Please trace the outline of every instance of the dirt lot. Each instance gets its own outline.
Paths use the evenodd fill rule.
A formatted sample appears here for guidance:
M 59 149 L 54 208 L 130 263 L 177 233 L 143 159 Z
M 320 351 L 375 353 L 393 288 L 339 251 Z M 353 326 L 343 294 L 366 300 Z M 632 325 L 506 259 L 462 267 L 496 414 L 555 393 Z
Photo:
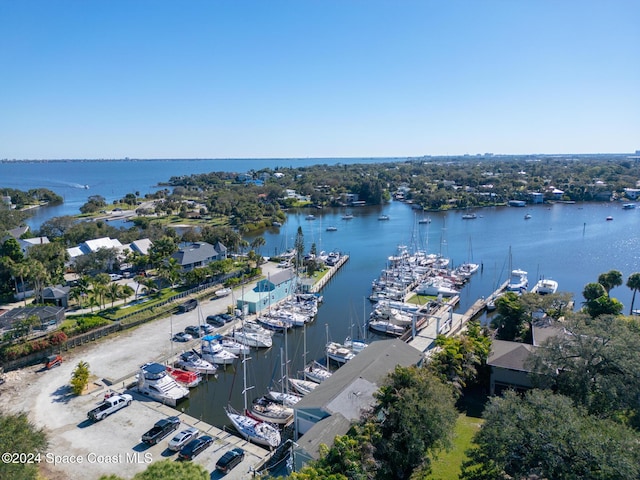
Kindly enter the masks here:
M 202 429 L 198 421 L 145 398 L 135 395 L 133 404 L 96 423 L 88 421 L 86 414 L 95 404 L 102 400 L 108 383 L 115 382 L 111 388 L 123 391 L 123 379 L 132 377 L 143 363 L 163 360 L 186 347 L 183 343 L 177 344 L 170 341 L 170 331 L 176 332 L 191 324 L 198 324 L 198 317 L 225 311 L 231 297 L 201 302 L 201 309 L 155 321 L 65 353 L 65 360 L 61 366 L 45 372 L 39 366 L 6 373 L 6 383 L 0 387 L 0 398 L 3 411 L 13 412 L 26 411 L 34 424 L 48 431 L 50 442 L 46 456 L 41 459 L 42 471 L 49 480 L 86 480 L 95 479 L 104 474 L 116 474 L 124 478 L 130 478 L 136 473 L 145 469 L 148 463 L 166 458 L 176 458 L 165 448 L 169 438 L 150 448 L 140 443 L 140 436 L 159 419 L 171 414 L 180 416 L 183 421 L 181 429 L 191 426 Z M 248 451 L 245 460 L 225 478 L 249 478 L 251 467 L 257 463 L 264 450 L 246 443 L 234 435 L 216 430 L 214 445 L 193 460 L 213 472 L 216 461 L 227 449 L 237 445 Z M 73 369 L 80 360 L 87 361 L 96 380 L 93 392 L 77 397 L 70 393 L 68 383 Z

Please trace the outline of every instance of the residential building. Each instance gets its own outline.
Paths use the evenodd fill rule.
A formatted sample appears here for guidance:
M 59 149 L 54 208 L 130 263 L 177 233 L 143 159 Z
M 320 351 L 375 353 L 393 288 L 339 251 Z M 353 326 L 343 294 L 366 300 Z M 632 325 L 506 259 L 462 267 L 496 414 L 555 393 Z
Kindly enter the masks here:
M 183 272 L 187 272 L 197 268 L 203 267 L 215 261 L 226 259 L 226 247 L 220 244 L 222 251 L 217 250 L 214 246 L 206 242 L 194 242 L 180 245 L 178 251 L 171 255 L 177 262 Z

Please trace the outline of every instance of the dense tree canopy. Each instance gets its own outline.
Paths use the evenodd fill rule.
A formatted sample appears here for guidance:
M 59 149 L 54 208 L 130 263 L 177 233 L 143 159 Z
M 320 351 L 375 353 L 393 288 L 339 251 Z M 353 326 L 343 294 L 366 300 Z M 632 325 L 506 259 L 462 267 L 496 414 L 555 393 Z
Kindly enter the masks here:
M 20 454 L 45 455 L 45 450 L 48 444 L 47 438 L 45 432 L 30 423 L 25 413 L 11 415 L 0 412 L 0 449 L 3 453 L 7 452 Z M 8 462 L 2 461 L 0 464 L 0 478 L 5 479 L 34 480 L 38 478 L 37 462 L 30 463 L 18 461 L 16 462 Z
M 589 415 L 580 407 L 575 407 L 571 399 L 542 390 L 532 390 L 522 397 L 511 391 L 500 397 L 492 398 L 484 413 L 485 423 L 474 438 L 476 446 L 468 453 L 470 459 L 464 466 L 461 478 L 466 480 L 521 479 L 535 478 L 561 480 L 587 479 L 610 480 L 640 478 L 640 457 L 639 438 L 637 433 L 612 421 L 600 419 Z

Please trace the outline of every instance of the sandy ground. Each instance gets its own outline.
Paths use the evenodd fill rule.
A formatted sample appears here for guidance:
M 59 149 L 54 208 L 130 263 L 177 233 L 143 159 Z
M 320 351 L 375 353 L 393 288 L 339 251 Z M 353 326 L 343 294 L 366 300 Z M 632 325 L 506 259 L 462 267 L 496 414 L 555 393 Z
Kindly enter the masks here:
M 152 361 L 162 361 L 186 348 L 190 344 L 170 342 L 170 335 L 198 322 L 199 318 L 225 311 L 231 302 L 231 296 L 220 299 L 200 301 L 200 308 L 190 312 L 154 321 L 64 353 L 65 360 L 60 367 L 47 371 L 38 366 L 5 373 L 6 383 L 0 386 L 0 404 L 3 411 L 14 412 L 26 411 L 31 421 L 48 432 L 50 443 L 46 454 L 40 461 L 43 473 L 49 480 L 90 480 L 111 472 L 127 479 L 145 469 L 150 462 L 167 458 L 176 458 L 165 448 L 170 436 L 150 449 L 140 443 L 140 436 L 159 419 L 178 412 L 139 396 L 135 396 L 133 404 L 94 424 L 87 420 L 87 412 L 103 399 L 105 391 L 111 383 L 114 390 L 123 391 L 124 379 L 133 377 L 142 364 Z M 231 446 L 239 445 L 248 450 L 247 458 L 225 478 L 248 478 L 251 465 L 257 462 L 260 449 L 249 445 L 229 433 L 193 460 L 212 471 L 218 458 Z M 93 392 L 80 396 L 71 395 L 68 383 L 75 365 L 81 360 L 89 363 L 91 374 L 95 376 Z M 180 429 L 196 425 L 197 421 L 179 414 L 184 419 Z M 278 270 L 274 264 L 267 264 L 264 273 Z M 217 478 L 215 472 L 211 478 Z

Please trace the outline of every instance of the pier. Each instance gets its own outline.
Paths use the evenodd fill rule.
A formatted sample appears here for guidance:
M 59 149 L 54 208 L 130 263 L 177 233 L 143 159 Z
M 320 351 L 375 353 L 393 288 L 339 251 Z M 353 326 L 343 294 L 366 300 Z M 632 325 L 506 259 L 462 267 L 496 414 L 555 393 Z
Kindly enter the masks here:
M 340 256 L 339 260 L 333 265 L 325 275 L 311 286 L 310 285 L 309 292 L 312 293 L 316 293 L 320 291 L 346 262 L 349 260 L 349 255 L 345 255 Z
M 498 287 L 489 297 L 478 299 L 464 314 L 454 313 L 453 310 L 459 301 L 459 296 L 452 297 L 447 301 L 440 305 L 436 311 L 428 315 L 418 322 L 400 338 L 415 348 L 428 355 L 435 346 L 435 340 L 439 334 L 449 336 L 456 335 L 464 331 L 466 324 L 485 310 L 488 302 L 493 301 L 503 293 L 508 285 L 508 281 Z

